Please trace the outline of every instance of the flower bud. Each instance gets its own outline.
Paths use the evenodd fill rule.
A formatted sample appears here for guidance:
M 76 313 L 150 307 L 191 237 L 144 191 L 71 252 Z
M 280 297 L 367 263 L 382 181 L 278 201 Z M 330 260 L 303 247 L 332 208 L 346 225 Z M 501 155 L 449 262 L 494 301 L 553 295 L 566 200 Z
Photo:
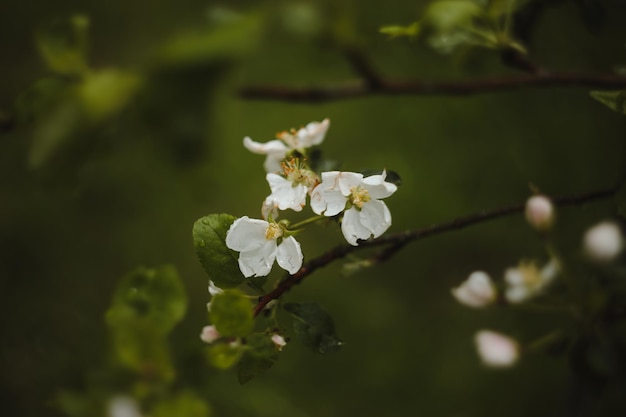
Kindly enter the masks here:
M 500 368 L 509 367 L 515 364 L 519 356 L 519 348 L 517 342 L 508 336 L 489 330 L 481 330 L 475 334 L 475 343 L 478 354 L 483 364 L 489 367 Z
M 583 241 L 584 252 L 590 260 L 598 262 L 607 262 L 613 260 L 621 252 L 624 247 L 624 243 L 622 234 L 617 224 L 609 221 L 605 221 L 594 226 L 586 231 Z
M 489 275 L 481 271 L 475 271 L 459 286 L 452 289 L 452 295 L 462 304 L 469 307 L 478 308 L 484 307 L 494 302 L 496 298 L 496 290 Z
M 216 329 L 214 325 L 210 325 L 204 327 L 200 336 L 201 340 L 208 344 L 212 343 L 221 337 L 219 333 Z
M 286 345 L 286 341 L 282 335 L 276 333 L 271 336 L 271 339 L 274 344 L 275 344 L 278 349 L 278 350 L 282 350 L 282 348 Z
M 542 232 L 549 230 L 554 222 L 554 207 L 550 199 L 543 195 L 535 195 L 527 200 L 525 208 L 525 217 L 528 223 L 536 230 Z

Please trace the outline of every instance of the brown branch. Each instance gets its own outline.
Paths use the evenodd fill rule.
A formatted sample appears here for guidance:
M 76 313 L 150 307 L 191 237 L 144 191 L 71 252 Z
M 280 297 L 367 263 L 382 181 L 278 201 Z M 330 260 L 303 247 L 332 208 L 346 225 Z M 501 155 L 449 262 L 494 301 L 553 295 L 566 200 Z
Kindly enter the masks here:
M 376 239 L 360 242 L 359 246 L 341 245 L 334 248 L 306 263 L 299 271 L 283 280 L 272 290 L 259 298 L 258 302 L 253 311 L 255 317 L 266 307 L 268 303 L 279 298 L 286 292 L 316 270 L 325 266 L 336 260 L 343 258 L 351 253 L 362 249 L 386 245 L 391 245 L 376 255 L 376 261 L 383 261 L 389 259 L 409 242 L 455 230 L 459 230 L 469 226 L 492 220 L 512 214 L 520 213 L 524 210 L 525 202 L 484 211 L 454 219 L 448 222 L 384 236 Z M 553 204 L 559 206 L 577 205 L 614 196 L 619 187 L 613 187 L 607 189 L 597 190 L 579 194 L 552 197 Z
M 251 100 L 270 100 L 307 103 L 314 102 L 318 103 L 329 101 L 375 96 L 394 96 L 405 95 L 424 96 L 433 95 L 466 96 L 479 94 L 500 92 L 525 88 L 551 88 L 558 87 L 598 89 L 621 89 L 626 88 L 626 76 L 607 74 L 550 72 L 543 72 L 513 76 L 506 76 L 457 81 L 386 80 L 379 78 L 370 79 L 366 81 L 349 81 L 337 84 L 315 87 L 294 87 L 281 85 L 249 86 L 244 87 L 238 92 L 241 98 Z

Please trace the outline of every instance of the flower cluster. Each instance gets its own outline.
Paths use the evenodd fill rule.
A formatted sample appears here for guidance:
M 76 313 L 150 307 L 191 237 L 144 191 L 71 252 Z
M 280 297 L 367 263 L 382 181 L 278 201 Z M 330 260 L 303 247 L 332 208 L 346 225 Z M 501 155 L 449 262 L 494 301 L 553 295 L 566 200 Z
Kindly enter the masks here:
M 236 219 L 227 231 L 226 246 L 239 253 L 239 268 L 245 277 L 269 275 L 275 260 L 282 269 L 294 274 L 302 267 L 303 255 L 299 242 L 294 237 L 301 225 L 329 217 L 336 217 L 341 223 L 342 233 L 349 244 L 356 246 L 359 241 L 382 235 L 391 226 L 391 214 L 383 199 L 392 195 L 397 189 L 397 185 L 386 181 L 386 171 L 365 177 L 362 173 L 335 171 L 317 173 L 308 164 L 308 153 L 310 148 L 322 143 L 330 124 L 329 118 L 320 122 L 312 122 L 301 128 L 280 132 L 276 135 L 276 139 L 263 143 L 255 142 L 249 137 L 244 138 L 243 145 L 253 153 L 267 155 L 264 164 L 267 180 L 271 193 L 264 199 L 261 209 L 262 220 L 244 216 Z M 289 209 L 300 213 L 306 205 L 308 200 L 317 217 L 290 227 L 288 220 L 278 220 L 280 212 Z

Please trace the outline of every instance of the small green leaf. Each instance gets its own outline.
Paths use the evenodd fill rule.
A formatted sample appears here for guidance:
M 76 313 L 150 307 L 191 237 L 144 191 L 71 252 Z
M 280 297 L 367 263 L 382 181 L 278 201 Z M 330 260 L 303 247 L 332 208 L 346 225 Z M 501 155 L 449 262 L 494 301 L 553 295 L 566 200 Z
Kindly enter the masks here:
M 229 369 L 237 363 L 241 357 L 243 352 L 243 346 L 238 343 L 216 343 L 209 346 L 208 355 L 208 360 L 211 366 L 222 370 Z
M 238 379 L 241 384 L 244 384 L 273 366 L 278 357 L 278 350 L 275 345 L 270 336 L 264 333 L 255 333 L 246 338 L 246 349 L 237 367 L 238 373 Z
M 208 417 L 212 414 L 210 406 L 200 397 L 192 391 L 188 390 L 184 390 L 172 396 L 161 400 L 155 404 L 150 415 L 156 417 L 170 417 L 174 416 L 195 417 Z
M 324 354 L 336 352 L 341 348 L 342 343 L 335 333 L 334 322 L 328 313 L 320 306 L 316 303 L 288 303 L 284 305 L 284 309 L 292 315 L 295 321 L 293 321 L 295 337 L 303 343 L 303 344 L 317 353 Z
M 220 335 L 226 337 L 244 337 L 248 335 L 253 327 L 254 321 L 251 302 L 243 293 L 237 290 L 227 290 L 212 297 L 211 304 L 210 318 Z
M 155 377 L 159 376 L 165 380 L 171 380 L 174 374 L 166 338 L 171 330 L 183 317 L 186 309 L 186 297 L 182 283 L 174 267 L 170 266 L 164 266 L 152 269 L 139 268 L 123 278 L 116 289 L 111 306 L 106 313 L 106 320 L 111 333 L 114 352 L 118 360 L 127 367 L 141 373 L 148 372 Z
M 40 53 L 50 70 L 63 75 L 82 75 L 87 71 L 88 67 L 86 58 L 88 43 L 88 35 L 89 20 L 86 16 L 80 15 L 76 15 L 67 19 L 55 20 L 39 31 L 36 36 L 36 42 Z
M 237 258 L 237 254 L 226 246 L 225 241 L 227 232 L 231 225 L 235 221 L 235 217 L 228 214 L 212 214 L 201 218 L 196 221 L 193 227 L 193 239 L 196 253 L 203 267 L 215 285 L 221 288 L 232 288 L 236 287 L 242 283 L 244 278 L 239 268 Z
M 124 108 L 135 94 L 140 83 L 140 78 L 130 73 L 123 72 L 115 69 L 107 69 L 95 72 L 91 72 L 85 75 L 84 79 L 77 87 L 77 94 L 87 114 L 93 121 L 97 121 Z
M 444 32 L 465 26 L 472 26 L 472 19 L 482 14 L 484 10 L 475 1 L 469 0 L 440 0 L 434 2 L 429 5 L 424 15 L 424 23 L 438 32 Z
M 611 109 L 619 113 L 626 114 L 626 90 L 620 90 L 618 91 L 591 91 L 590 93 L 591 97 L 597 100 Z
M 411 25 L 407 26 L 391 25 L 381 27 L 379 30 L 380 33 L 385 34 L 393 38 L 405 36 L 410 37 L 416 37 L 420 34 L 420 30 L 421 26 L 419 21 L 414 21 Z

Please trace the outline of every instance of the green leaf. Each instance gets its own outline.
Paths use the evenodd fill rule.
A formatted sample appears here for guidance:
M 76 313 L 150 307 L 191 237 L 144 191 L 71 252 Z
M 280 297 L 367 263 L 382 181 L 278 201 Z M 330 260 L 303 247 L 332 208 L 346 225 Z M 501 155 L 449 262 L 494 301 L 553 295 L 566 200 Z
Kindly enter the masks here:
M 260 37 L 260 30 L 262 26 L 262 15 L 251 15 L 239 17 L 215 27 L 208 27 L 201 30 L 190 31 L 176 36 L 163 44 L 157 55 L 157 66 L 169 68 L 174 67 L 185 67 L 203 65 L 225 59 L 229 60 L 237 58 L 244 54 L 252 48 Z
M 284 305 L 284 309 L 292 315 L 294 319 L 293 323 L 295 336 L 300 341 L 306 346 L 317 353 L 324 354 L 336 352 L 341 348 L 342 343 L 335 333 L 334 322 L 328 313 L 320 306 L 316 303 L 288 303 Z
M 404 36 L 411 37 L 417 37 L 420 33 L 421 26 L 419 21 L 414 21 L 411 25 L 407 26 L 391 25 L 381 27 L 379 30 L 380 33 L 385 34 L 393 38 Z
M 75 76 L 84 74 L 88 70 L 87 57 L 89 19 L 85 16 L 81 15 L 76 15 L 67 19 L 55 20 L 37 32 L 36 37 L 36 42 L 40 53 L 50 70 L 63 75 L 71 75 Z
M 472 19 L 482 14 L 484 9 L 472 0 L 440 0 L 434 2 L 429 5 L 424 15 L 424 23 L 438 32 L 444 32 L 465 26 L 472 26 Z
M 268 334 L 262 333 L 255 333 L 246 338 L 246 349 L 237 367 L 238 373 L 238 379 L 241 384 L 244 384 L 273 366 L 278 357 L 278 350 Z
M 114 69 L 107 69 L 95 72 L 91 72 L 85 75 L 84 79 L 77 87 L 77 94 L 86 113 L 92 121 L 97 121 L 103 118 L 123 109 L 134 95 L 138 88 L 140 83 L 140 78 L 130 73 L 124 72 Z
M 212 297 L 211 304 L 210 318 L 220 335 L 226 337 L 244 337 L 248 335 L 253 328 L 254 322 L 252 305 L 249 299 L 241 291 L 235 290 L 227 290 Z
M 225 244 L 226 234 L 231 225 L 234 221 L 235 217 L 228 214 L 212 214 L 199 219 L 194 223 L 193 230 L 193 238 L 195 250 L 201 264 L 215 285 L 221 288 L 233 288 L 239 285 L 244 281 L 244 277 L 239 269 L 236 252 L 229 249 Z
M 184 390 L 171 397 L 163 399 L 156 403 L 152 409 L 150 415 L 156 417 L 170 417 L 174 416 L 195 417 L 208 417 L 212 414 L 210 406 L 199 396 L 190 390 Z
M 114 294 L 110 308 L 106 312 L 106 321 L 111 333 L 114 352 L 121 363 L 138 372 L 148 372 L 167 380 L 174 377 L 166 337 L 172 329 L 184 316 L 187 302 L 184 288 L 176 270 L 173 266 L 166 265 L 154 269 L 140 268 L 130 273 L 121 280 Z
M 619 113 L 626 114 L 626 90 L 620 90 L 618 91 L 591 91 L 590 93 L 591 97 L 597 100 L 611 109 Z
M 244 348 L 240 343 L 216 343 L 209 346 L 208 353 L 208 360 L 210 365 L 216 368 L 224 370 L 230 368 L 236 364 L 242 356 Z

